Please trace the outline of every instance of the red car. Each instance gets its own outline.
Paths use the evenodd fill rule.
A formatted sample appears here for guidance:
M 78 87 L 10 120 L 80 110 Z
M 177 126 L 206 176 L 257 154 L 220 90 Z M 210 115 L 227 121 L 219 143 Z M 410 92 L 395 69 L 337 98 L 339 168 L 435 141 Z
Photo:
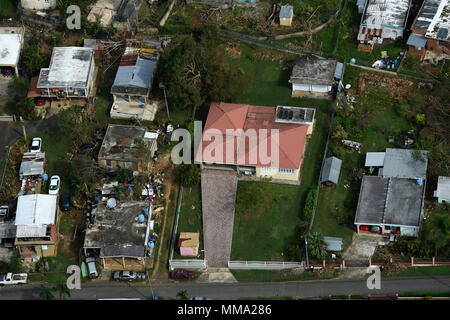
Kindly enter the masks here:
M 185 270 L 178 269 L 171 272 L 170 275 L 172 279 L 194 279 L 194 272 Z
M 35 98 L 35 102 L 36 106 L 44 106 L 45 104 L 45 99 L 41 98 Z

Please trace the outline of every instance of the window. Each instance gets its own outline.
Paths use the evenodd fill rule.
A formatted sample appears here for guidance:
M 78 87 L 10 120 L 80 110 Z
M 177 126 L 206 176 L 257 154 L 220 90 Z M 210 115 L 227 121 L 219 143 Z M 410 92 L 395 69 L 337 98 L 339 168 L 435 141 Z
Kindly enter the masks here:
M 291 169 L 279 168 L 279 173 L 286 174 L 292 174 L 294 173 L 294 169 Z
M 261 172 L 263 173 L 267 173 L 271 172 L 271 169 L 273 168 L 269 167 L 261 167 Z

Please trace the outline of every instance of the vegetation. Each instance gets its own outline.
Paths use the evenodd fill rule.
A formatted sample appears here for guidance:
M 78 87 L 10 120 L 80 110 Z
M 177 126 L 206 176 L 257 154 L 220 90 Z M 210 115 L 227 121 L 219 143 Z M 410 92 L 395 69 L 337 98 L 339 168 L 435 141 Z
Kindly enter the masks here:
M 180 290 L 181 291 L 177 292 L 177 295 L 176 296 L 177 300 L 188 300 L 189 298 L 188 299 L 188 294 L 187 290 Z
M 258 282 L 268 282 L 291 281 L 300 281 L 313 280 L 330 279 L 335 277 L 339 274 L 337 270 L 327 270 L 324 272 L 315 271 L 317 272 L 305 272 L 302 270 L 298 270 L 294 269 L 290 270 L 240 270 L 232 269 L 231 272 L 235 278 L 239 281 Z
M 4 261 L 0 261 L 0 274 L 4 274 L 9 272 L 16 273 L 20 273 L 23 271 L 23 267 L 22 267 L 20 255 L 16 254 L 14 254 L 11 258 L 9 262 L 9 263 Z
M 20 77 L 14 77 L 14 79 L 9 83 L 8 88 L 9 98 L 5 108 L 9 110 L 13 113 L 22 117 L 27 120 L 35 120 L 36 116 L 34 108 L 34 103 L 32 99 L 26 97 L 29 89 L 29 82 L 26 78 Z
M 312 232 L 308 238 L 308 248 L 310 253 L 313 258 L 320 259 L 324 259 L 326 255 L 326 251 L 325 248 L 326 244 L 324 240 L 324 235 L 319 232 Z
M 176 172 L 175 173 L 177 178 L 181 183 L 184 187 L 191 187 L 199 184 L 200 182 L 200 169 L 198 165 L 192 164 L 181 164 L 176 168 Z
M 55 297 L 54 296 L 52 292 L 53 291 L 54 291 L 52 287 L 46 286 L 42 286 L 41 292 L 40 295 L 41 300 L 54 300 Z

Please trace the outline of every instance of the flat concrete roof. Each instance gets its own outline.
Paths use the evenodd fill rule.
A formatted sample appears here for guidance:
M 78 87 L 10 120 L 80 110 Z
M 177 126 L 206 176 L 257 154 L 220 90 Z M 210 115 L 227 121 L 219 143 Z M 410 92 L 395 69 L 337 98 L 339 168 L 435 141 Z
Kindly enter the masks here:
M 5 66 L 14 67 L 18 64 L 22 43 L 23 39 L 21 34 L 17 33 L 0 33 L 0 66 Z
M 293 68 L 289 83 L 305 84 L 320 85 L 325 85 L 330 86 L 333 82 L 337 64 L 337 60 L 327 59 L 298 58 Z
M 148 202 L 142 201 L 130 201 L 126 202 L 118 202 L 118 205 L 113 209 L 107 209 L 105 203 L 99 203 L 96 209 L 95 216 L 95 222 L 91 228 L 87 228 L 84 243 L 84 248 L 100 248 L 100 257 L 107 257 L 121 256 L 132 257 L 144 257 L 146 252 L 145 241 L 148 219 L 146 219 L 144 223 L 140 223 L 134 219 L 144 212 L 149 206 Z
M 94 49 L 85 47 L 54 47 L 49 68 L 45 68 L 41 69 L 37 88 L 54 88 L 63 87 L 82 88 L 87 86 L 89 77 L 92 58 L 94 53 Z
M 364 176 L 362 182 L 355 220 L 355 224 L 411 226 L 419 226 L 422 212 L 425 187 L 425 183 L 419 185 L 415 179 L 395 178 L 387 178 L 376 176 Z
M 428 151 L 420 150 L 398 149 L 387 148 L 384 159 L 383 169 L 380 175 L 387 177 L 409 178 L 413 179 L 420 178 L 426 179 L 426 175 L 428 159 L 427 157 Z
M 450 177 L 443 176 L 439 176 L 437 186 L 436 194 L 435 196 L 440 198 L 449 199 L 450 199 Z

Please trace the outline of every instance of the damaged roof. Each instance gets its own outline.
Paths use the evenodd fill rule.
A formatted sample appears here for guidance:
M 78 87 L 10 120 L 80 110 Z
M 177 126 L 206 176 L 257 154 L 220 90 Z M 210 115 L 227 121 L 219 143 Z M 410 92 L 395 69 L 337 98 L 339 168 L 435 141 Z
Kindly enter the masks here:
M 383 26 L 387 27 L 403 29 L 405 27 L 409 10 L 410 0 L 367 0 L 366 6 L 363 15 L 361 22 L 361 26 Z
M 326 85 L 331 85 L 334 80 L 334 77 L 337 65 L 337 61 L 330 59 L 314 59 L 309 57 L 307 58 L 298 58 L 293 68 L 291 76 L 289 82 L 299 84 Z
M 145 239 L 148 222 L 147 218 L 145 222 L 141 223 L 135 219 L 149 207 L 148 202 L 142 201 L 130 201 L 120 203 L 113 209 L 106 208 L 105 203 L 99 203 L 96 209 L 94 224 L 86 230 L 84 245 L 85 248 L 100 248 L 100 257 L 145 257 L 146 250 L 145 245 Z
M 428 160 L 427 155 L 429 151 L 419 150 L 397 149 L 387 148 L 385 154 L 383 164 L 383 169 L 379 171 L 379 176 L 388 177 L 409 178 L 414 179 L 421 178 L 425 179 L 426 175 Z
M 37 88 L 52 88 L 65 87 L 82 88 L 87 86 L 90 72 L 94 49 L 85 47 L 54 47 L 49 68 L 41 68 Z

